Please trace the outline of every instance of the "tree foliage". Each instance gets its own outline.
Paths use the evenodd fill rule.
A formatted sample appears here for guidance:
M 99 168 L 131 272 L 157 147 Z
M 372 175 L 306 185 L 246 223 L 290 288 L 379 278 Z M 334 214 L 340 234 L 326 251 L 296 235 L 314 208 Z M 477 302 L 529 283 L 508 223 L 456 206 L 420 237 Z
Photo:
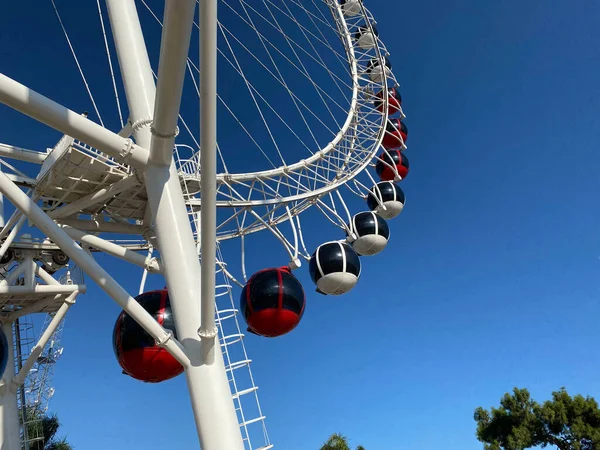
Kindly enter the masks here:
M 56 435 L 60 427 L 60 423 L 56 414 L 48 415 L 42 414 L 33 408 L 26 411 L 27 419 L 26 425 L 29 438 L 34 438 L 29 445 L 29 450 L 73 450 L 73 448 L 66 440 L 66 438 L 57 438 Z
M 480 407 L 475 410 L 474 418 L 477 423 L 477 437 L 484 445 L 484 450 L 521 450 L 537 447 L 545 448 L 549 446 L 564 450 L 600 450 L 600 410 L 594 398 L 578 395 L 571 397 L 564 388 L 552 393 L 552 399 L 540 404 L 532 400 L 528 390 L 515 388 L 512 394 L 506 393 L 501 400 L 499 408 L 492 408 L 488 411 Z
M 321 448 L 320 450 L 351 450 L 348 439 L 344 436 L 338 433 L 333 433 Z M 365 450 L 363 446 L 358 445 L 355 450 Z

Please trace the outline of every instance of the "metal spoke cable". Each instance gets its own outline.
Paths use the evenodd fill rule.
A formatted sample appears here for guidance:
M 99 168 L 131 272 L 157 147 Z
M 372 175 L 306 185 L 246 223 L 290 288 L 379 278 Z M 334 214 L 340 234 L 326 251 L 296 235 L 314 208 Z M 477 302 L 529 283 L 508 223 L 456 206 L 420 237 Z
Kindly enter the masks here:
M 264 151 L 252 135 L 237 116 L 227 104 L 219 94 L 217 94 L 217 97 L 220 102 L 226 109 L 250 139 L 262 153 L 263 155 L 271 165 L 274 169 L 277 167 Z M 200 71 L 198 67 L 188 58 L 188 68 L 192 66 L 198 74 Z M 228 173 L 224 159 L 222 154 L 219 150 L 219 155 L 221 159 L 226 173 Z M 196 87 L 197 94 L 200 95 L 198 86 L 194 83 Z
M 78 68 L 93 106 L 101 125 L 104 127 L 104 123 L 103 122 L 95 101 L 90 89 L 86 78 L 84 74 L 74 49 L 72 45 L 65 27 L 62 20 L 59 12 L 57 8 L 54 0 L 50 0 L 61 27 L 71 51 L 73 57 Z
M 237 58 L 232 48 L 229 40 L 221 23 L 218 24 L 218 25 L 221 32 L 230 51 L 232 56 L 235 61 L 235 65 L 234 65 L 223 55 L 230 64 L 237 68 L 238 73 L 242 78 L 257 108 L 262 120 L 264 125 L 268 132 L 274 146 L 282 161 L 283 165 L 287 165 L 279 148 L 271 130 L 267 122 L 260 106 L 257 101 L 253 91 L 257 91 L 251 84 L 245 75 Z M 285 123 L 285 121 L 281 120 Z
M 317 94 L 325 106 L 325 107 L 336 124 L 340 127 L 343 125 L 339 123 L 338 117 L 333 114 L 327 102 L 323 97 L 322 93 L 317 88 L 317 83 L 312 83 L 315 90 Z M 279 23 L 275 17 L 273 17 L 279 27 L 287 42 L 291 50 L 297 58 L 299 63 L 306 74 L 308 75 L 308 72 L 305 66 L 302 62 L 298 54 L 290 42 L 290 41 L 286 34 L 284 34 Z M 302 32 L 308 43 L 313 50 L 315 54 L 318 58 L 323 66 L 325 67 L 326 65 L 321 56 L 314 46 L 311 41 L 306 35 L 303 30 L 299 25 L 298 19 L 293 18 L 293 21 L 298 25 L 301 32 Z M 331 76 L 331 71 L 327 70 L 336 85 L 340 91 L 344 94 L 344 92 L 336 81 L 334 77 Z M 288 6 L 284 3 L 288 9 L 291 17 L 291 12 Z
M 300 25 L 301 27 L 317 41 L 326 46 L 329 46 L 326 38 L 321 39 L 315 34 L 304 26 Z M 254 12 L 274 28 L 276 28 L 275 26 L 249 3 L 246 3 L 247 7 Z M 331 29 L 336 34 L 339 32 L 329 23 L 324 21 L 320 27 L 316 27 L 320 30 L 322 27 Z M 295 20 L 286 13 L 279 7 L 270 0 L 268 0 L 272 5 L 284 15 L 285 15 L 291 20 Z M 347 64 L 346 56 L 338 53 L 335 49 L 331 48 L 333 52 Z M 292 0 L 287 0 L 299 6 L 301 5 L 297 3 Z
M 242 122 L 235 114 L 222 98 L 221 96 L 217 94 L 219 100 L 246 134 L 252 141 L 274 169 L 277 167 L 264 151 L 252 135 L 243 124 Z M 198 86 L 194 76 L 191 72 L 190 65 L 199 75 L 200 70 L 188 56 L 187 61 L 188 69 L 192 78 L 197 95 L 200 96 L 199 86 Z M 162 22 L 145 0 L 141 0 L 142 3 L 161 27 L 163 26 Z M 218 144 L 217 145 L 217 150 L 225 171 L 225 173 L 228 173 L 226 162 L 224 157 Z M 188 131 L 199 149 L 201 147 L 188 128 Z M 199 29 L 199 25 L 194 21 L 194 25 Z
M 292 100 L 304 123 L 306 127 L 314 141 L 318 149 L 319 143 L 314 134 L 296 100 L 293 95 L 292 91 L 287 84 L 283 76 L 272 55 L 266 45 L 265 40 L 262 36 L 258 31 L 250 15 L 244 5 L 245 1 L 240 0 L 240 4 L 244 10 L 251 24 L 252 29 L 256 32 L 262 45 L 265 50 L 279 77 L 278 77 L 283 86 Z M 268 7 L 267 8 L 272 15 L 274 19 L 274 17 L 272 13 Z M 281 29 L 278 30 L 285 36 Z M 306 74 L 308 77 L 310 80 L 310 75 Z M 266 3 L 262 2 L 264 3 L 266 7 Z
M 114 92 L 117 106 L 120 123 L 121 127 L 125 126 L 124 125 L 123 117 L 120 102 L 113 65 L 106 32 L 102 9 L 101 10 L 100 0 L 97 0 L 97 5 L 105 46 L 111 77 Z
M 336 60 L 340 63 L 343 70 L 347 70 L 347 59 L 346 55 L 342 56 L 337 52 L 326 38 L 321 28 L 315 23 L 314 14 L 310 13 L 307 8 L 302 5 L 292 1 L 292 4 L 295 4 L 299 7 L 301 7 L 308 17 L 323 39 L 320 43 L 324 43 L 326 48 L 334 55 Z M 328 67 L 328 65 L 322 60 L 320 52 L 317 51 L 312 40 L 307 37 L 306 38 L 323 64 Z M 306 28 L 298 21 L 296 17 L 292 17 L 294 21 L 303 34 L 306 34 Z M 343 95 L 345 92 L 340 85 L 338 81 L 335 77 L 331 77 L 333 81 Z M 311 0 L 316 9 L 323 15 L 323 12 L 319 9 L 315 3 L 315 0 Z M 291 12 L 288 3 L 284 3 L 286 9 Z M 337 31 L 331 27 L 333 31 L 337 33 Z
M 262 61 L 247 48 L 234 34 L 227 30 L 231 35 L 238 43 L 241 46 L 252 56 L 256 59 L 259 64 L 266 70 L 276 79 L 278 78 L 266 67 Z M 321 123 L 328 131 L 334 135 L 338 134 L 332 130 L 328 125 L 324 123 L 320 117 L 310 108 L 306 105 L 296 96 L 299 102 L 310 112 L 313 117 Z M 342 108 L 338 103 L 338 105 L 342 110 L 347 112 L 347 108 Z M 252 86 L 254 90 L 258 92 L 258 90 Z M 310 148 L 304 144 L 307 148 L 310 152 Z M 239 74 L 243 77 L 242 73 L 238 71 Z M 295 95 L 293 91 L 291 95 Z M 294 65 L 295 69 L 297 67 Z M 288 127 L 290 126 L 286 124 Z M 298 72 L 302 73 L 301 71 Z
M 280 6 L 274 3 L 273 0 L 265 0 L 270 4 L 297 25 L 304 35 L 309 34 L 312 39 L 306 37 L 316 54 L 317 52 L 312 45 L 313 41 L 322 45 L 328 49 L 336 58 L 336 60 L 340 63 L 342 68 L 347 69 L 347 63 L 348 63 L 346 54 L 341 54 L 338 50 L 334 49 L 330 42 L 323 33 L 323 29 L 328 29 L 334 33 L 339 34 L 338 30 L 332 26 L 330 22 L 319 18 L 305 7 L 302 3 L 292 0 L 283 3 L 288 11 L 288 13 L 282 10 Z M 320 38 L 301 23 L 291 11 L 289 7 L 290 3 L 303 10 L 321 37 Z M 316 10 L 318 10 L 325 19 L 325 17 L 321 9 L 315 4 L 314 0 L 311 1 Z M 317 24 L 314 20 L 318 20 L 322 24 Z
M 318 8 L 314 0 L 310 0 L 320 14 L 321 18 L 316 17 L 312 12 L 305 8 L 304 9 L 306 13 L 311 19 L 317 30 L 322 37 L 327 46 L 332 50 L 334 55 L 343 68 L 347 68 L 347 62 L 348 64 L 346 53 L 341 54 L 333 49 L 326 38 L 323 34 L 322 27 L 318 26 L 314 21 L 315 19 L 329 24 L 329 22 L 331 19 L 331 8 L 328 12 L 328 17 L 326 17 L 322 9 Z M 291 3 L 297 5 L 295 6 L 303 7 L 302 3 L 299 3 L 295 0 L 287 0 Z M 339 33 L 338 29 L 332 26 L 330 27 L 335 31 L 333 32 Z
M 330 69 L 326 65 L 324 66 L 312 55 L 301 45 L 297 43 L 293 40 L 289 40 L 295 44 L 298 49 L 305 54 L 324 69 L 330 72 Z M 276 46 L 268 40 L 267 41 L 273 48 L 276 51 L 301 73 L 300 69 Z M 255 8 L 251 7 L 246 3 L 249 9 L 253 10 L 258 15 L 266 22 L 274 28 L 277 29 L 275 25 L 273 24 L 266 18 L 255 10 Z M 331 76 L 335 76 L 340 82 L 350 89 L 352 88 L 352 85 L 344 81 L 340 76 L 335 74 L 332 71 Z M 227 3 L 225 3 L 235 14 L 249 26 L 251 25 L 233 8 Z M 322 90 L 323 94 L 325 95 L 329 94 L 324 90 Z M 256 32 L 260 34 L 259 30 L 255 30 Z M 333 98 L 329 98 L 333 101 Z

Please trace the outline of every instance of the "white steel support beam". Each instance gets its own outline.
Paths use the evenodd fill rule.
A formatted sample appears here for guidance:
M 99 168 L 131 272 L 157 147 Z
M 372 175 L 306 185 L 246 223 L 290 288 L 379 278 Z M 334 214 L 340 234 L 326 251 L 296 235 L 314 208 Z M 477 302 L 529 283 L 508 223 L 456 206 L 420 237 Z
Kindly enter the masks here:
M 25 255 L 21 264 L 25 266 L 26 269 L 24 275 L 24 284 L 21 286 L 4 286 L 0 287 L 0 294 L 21 293 L 25 294 L 32 293 L 47 293 L 42 290 L 35 291 L 36 286 L 35 273 L 36 264 L 31 256 Z M 63 290 L 57 291 L 49 291 L 49 293 L 59 294 L 62 293 L 70 293 L 74 290 L 71 289 L 67 291 Z M 41 285 L 40 288 L 51 287 Z M 11 290 L 11 288 L 18 288 L 15 290 Z M 6 288 L 5 292 L 2 291 Z
M 29 188 L 35 187 L 37 183 L 37 180 L 32 178 L 13 174 L 7 173 L 8 178 L 15 182 L 18 185 Z
M 25 149 L 10 145 L 6 144 L 0 144 L 0 157 L 4 157 L 31 163 L 38 164 L 42 164 L 47 157 L 48 153 L 44 153 Z
M 191 364 L 186 370 L 186 377 L 202 450 L 243 450 L 244 446 L 216 333 L 201 340 L 200 287 L 201 269 L 181 187 L 172 157 L 195 8 L 195 0 L 166 0 L 156 95 L 154 87 L 147 82 L 152 76 L 142 32 L 134 0 L 106 0 L 131 115 L 130 120 L 134 123 L 143 123 L 149 117 L 153 117 L 152 127 L 134 127 L 134 137 L 141 146 L 151 148 L 148 166 L 144 174 L 150 209 L 154 220 L 158 246 L 163 264 L 178 336 L 191 359 Z M 214 278 L 214 258 L 210 262 Z M 210 294 L 214 304 L 214 289 Z
M 6 222 L 5 218 L 4 203 L 4 199 L 2 195 L 0 195 L 0 229 L 4 227 Z M 2 171 L 2 167 L 0 164 L 0 171 Z
M 103 252 L 119 258 L 143 268 L 147 269 L 152 273 L 163 273 L 163 268 L 156 258 L 149 258 L 139 253 L 93 235 L 67 226 L 62 226 L 66 233 L 75 240 L 79 241 Z
M 7 367 L 3 375 L 0 384 L 0 450 L 21 450 L 19 431 L 19 411 L 17 401 L 16 389 L 12 389 L 12 385 L 11 381 L 15 374 L 14 346 L 13 331 L 13 323 L 9 321 L 2 323 L 2 327 L 7 339 L 8 345 L 6 351 L 8 354 L 8 360 Z
M 18 389 L 24 382 L 27 375 L 42 352 L 46 344 L 61 322 L 64 318 L 68 310 L 75 302 L 76 297 L 81 292 L 75 291 L 65 298 L 64 302 L 58 310 L 37 343 L 32 349 L 27 359 L 17 374 L 11 379 L 12 389 L 14 390 Z
M 35 275 L 39 277 L 42 281 L 49 285 L 61 285 L 61 283 L 54 278 L 44 269 L 40 266 L 36 264 L 35 267 Z
M 200 47 L 200 114 L 201 152 L 201 197 L 202 201 L 200 222 L 201 248 L 203 263 L 201 277 L 201 312 L 202 322 L 200 332 L 201 336 L 207 338 L 216 336 L 217 332 L 215 321 L 215 275 L 217 214 L 216 209 L 217 187 L 217 151 L 216 147 L 217 137 L 217 0 L 200 0 L 199 5 Z
M 121 180 L 120 180 L 109 186 L 101 189 L 93 193 L 48 213 L 49 216 L 54 219 L 67 217 L 76 213 L 86 208 L 105 201 L 120 193 L 128 190 L 141 184 L 140 181 L 136 175 L 131 175 Z
M 20 215 L 17 222 L 8 235 L 0 247 L 0 259 L 4 256 L 16 237 L 20 229 L 25 222 L 27 216 Z
M 22 215 L 20 211 L 18 210 L 14 210 L 9 219 L 3 227 L 0 232 L 0 240 L 3 240 L 14 226 Z
M 109 155 L 122 162 L 141 169 L 145 168 L 148 158 L 148 151 L 132 143 L 132 141 L 108 130 L 79 114 L 66 108 L 0 73 L 0 102 L 51 127 L 85 143 Z
M 59 224 L 70 226 L 74 228 L 86 231 L 101 232 L 126 234 L 137 235 L 142 235 L 147 228 L 139 225 L 102 221 L 90 220 L 66 219 L 60 219 L 56 221 L 61 223 Z
M 4 175 L 0 172 L 0 190 L 13 205 L 27 215 L 34 225 L 60 247 L 62 251 L 70 257 L 74 262 L 131 316 L 154 338 L 159 345 L 165 348 L 185 367 L 189 365 L 190 361 L 183 348 L 177 340 L 173 339 L 171 333 L 166 331 L 145 309 L 96 262 L 94 258 L 73 241 L 53 220 L 46 215 L 40 207 Z
M 21 317 L 25 316 L 29 314 L 36 313 L 42 311 L 50 305 L 58 303 L 60 300 L 65 298 L 65 294 L 58 294 L 53 297 L 47 297 L 43 300 L 36 301 L 35 303 L 31 303 L 25 306 L 20 309 L 14 310 L 8 313 L 2 313 L 6 314 L 7 320 L 13 321 Z
M 18 278 L 26 273 L 28 267 L 26 262 L 21 261 L 16 267 L 12 268 L 10 272 L 6 277 L 6 278 L 0 281 L 0 286 L 7 286 L 15 282 Z
M 18 295 L 41 294 L 69 294 L 73 292 L 86 293 L 86 285 L 38 285 L 32 286 L 8 285 L 0 285 L 0 295 Z

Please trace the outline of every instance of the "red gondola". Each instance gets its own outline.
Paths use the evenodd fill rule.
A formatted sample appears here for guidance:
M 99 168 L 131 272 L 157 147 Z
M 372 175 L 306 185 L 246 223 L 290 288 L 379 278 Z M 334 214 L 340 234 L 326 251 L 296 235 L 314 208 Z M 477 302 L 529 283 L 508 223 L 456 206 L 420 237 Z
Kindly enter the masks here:
M 383 181 L 394 181 L 396 178 L 396 172 L 403 179 L 406 177 L 409 171 L 409 161 L 405 154 L 398 150 L 385 150 L 379 157 L 376 163 L 376 171 L 382 182 Z
M 400 111 L 402 103 L 402 98 L 400 93 L 397 88 L 388 89 L 388 115 L 392 115 L 397 113 Z M 375 105 L 378 111 L 383 112 L 383 91 L 376 94 Z
M 175 377 L 182 373 L 184 369 L 182 365 L 165 349 L 157 346 L 154 340 L 133 318 L 124 311 L 118 316 L 113 333 L 113 348 L 118 361 L 123 370 L 123 373 L 143 382 L 154 383 L 162 382 Z M 147 311 L 166 329 L 171 330 L 176 338 L 176 333 L 167 290 L 159 290 L 141 294 L 136 299 L 140 304 Z
M 402 146 L 402 143 L 407 141 L 408 130 L 405 124 L 396 118 L 397 119 L 388 119 L 386 127 L 386 132 L 382 141 L 382 144 L 385 149 L 394 149 Z
M 252 275 L 242 290 L 240 301 L 241 312 L 247 323 L 249 332 L 266 337 L 275 337 L 283 335 L 293 330 L 299 323 L 303 315 L 305 307 L 305 294 L 301 284 L 291 272 L 289 267 L 264 269 Z

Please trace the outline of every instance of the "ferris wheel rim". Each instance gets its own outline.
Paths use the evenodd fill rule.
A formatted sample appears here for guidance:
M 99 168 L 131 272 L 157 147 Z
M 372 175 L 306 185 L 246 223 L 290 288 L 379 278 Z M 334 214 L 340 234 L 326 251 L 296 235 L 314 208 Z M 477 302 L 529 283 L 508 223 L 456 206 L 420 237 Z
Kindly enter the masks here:
M 276 168 L 259 171 L 234 173 L 222 172 L 217 174 L 217 189 L 224 187 L 233 190 L 234 185 L 246 182 L 275 182 L 280 179 L 296 174 L 300 179 L 300 172 L 305 169 L 315 167 L 329 156 L 345 138 L 352 142 L 351 147 L 345 151 L 346 155 L 355 155 L 354 149 L 356 137 L 347 137 L 348 131 L 355 131 L 361 125 L 360 108 L 360 97 L 365 88 L 360 85 L 361 76 L 355 51 L 356 47 L 340 2 L 336 0 L 326 0 L 326 4 L 336 12 L 336 24 L 343 27 L 343 43 L 351 69 L 352 83 L 352 97 L 345 122 L 334 138 L 323 148 L 308 157 L 291 164 L 282 165 Z M 246 207 L 272 205 L 296 202 L 304 199 L 317 198 L 330 192 L 350 181 L 366 168 L 377 152 L 385 134 L 382 130 L 388 115 L 386 107 L 379 117 L 381 123 L 376 136 L 368 151 L 361 152 L 360 163 L 355 165 L 349 172 L 340 168 L 336 176 L 329 179 L 318 188 L 287 196 L 275 195 L 271 198 L 262 198 L 248 199 L 240 197 L 223 200 L 222 195 L 217 200 L 217 207 Z M 180 177 L 185 181 L 200 181 L 198 162 L 199 152 L 189 159 L 180 159 L 178 169 Z M 384 74 L 383 79 L 378 82 L 374 80 L 368 80 L 370 89 L 377 88 L 386 93 L 390 74 Z M 374 22 L 362 3 L 356 20 L 362 20 L 367 27 L 374 27 Z M 386 60 L 380 39 L 376 39 L 374 47 L 376 60 L 383 66 Z M 199 207 L 200 199 L 194 202 Z M 384 96 L 385 103 L 388 97 Z

